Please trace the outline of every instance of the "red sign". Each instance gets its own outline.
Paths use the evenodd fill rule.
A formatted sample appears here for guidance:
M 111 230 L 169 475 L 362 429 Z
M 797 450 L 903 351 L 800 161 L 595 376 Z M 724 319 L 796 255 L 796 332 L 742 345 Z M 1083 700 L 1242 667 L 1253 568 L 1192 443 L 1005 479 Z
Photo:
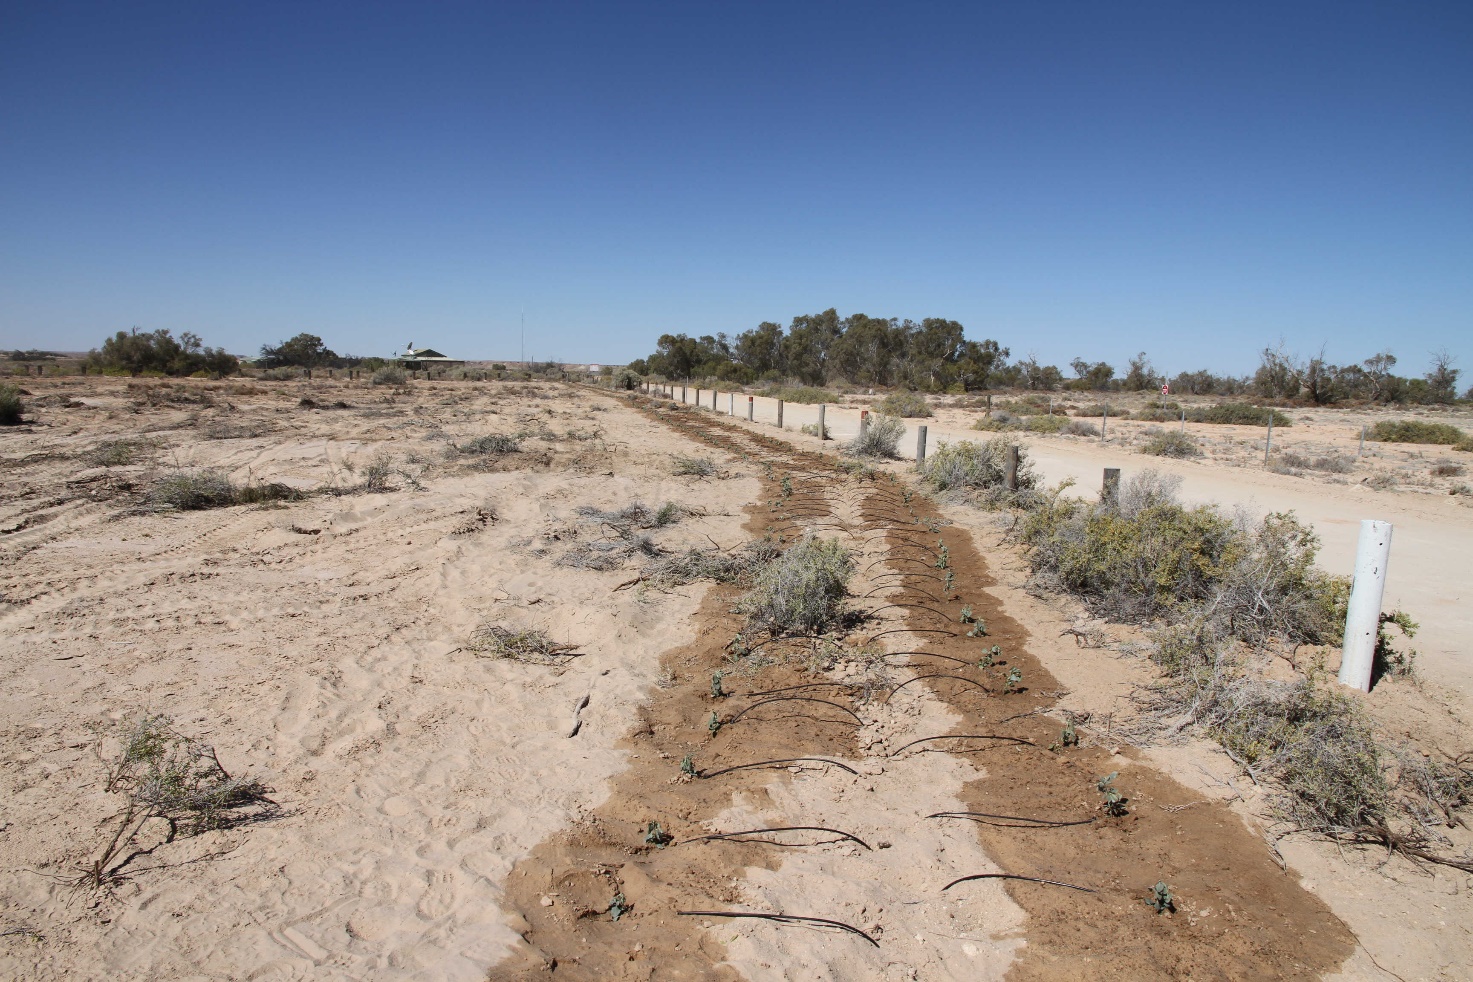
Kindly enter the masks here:
M 1161 388 L 1161 392 L 1163 396 L 1169 395 L 1169 384 L 1163 384 Z

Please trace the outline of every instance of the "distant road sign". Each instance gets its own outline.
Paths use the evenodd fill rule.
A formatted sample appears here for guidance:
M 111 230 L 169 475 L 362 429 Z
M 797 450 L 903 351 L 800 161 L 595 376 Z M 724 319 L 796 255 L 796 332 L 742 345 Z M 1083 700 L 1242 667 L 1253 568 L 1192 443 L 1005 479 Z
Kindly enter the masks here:
M 1161 387 L 1161 392 L 1163 396 L 1170 395 L 1169 384 L 1163 384 Z

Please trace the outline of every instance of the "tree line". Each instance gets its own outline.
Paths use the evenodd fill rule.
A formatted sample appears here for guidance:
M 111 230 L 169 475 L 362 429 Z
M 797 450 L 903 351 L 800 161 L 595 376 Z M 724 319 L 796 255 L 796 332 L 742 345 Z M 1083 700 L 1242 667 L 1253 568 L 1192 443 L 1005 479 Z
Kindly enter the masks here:
M 1393 372 L 1398 360 L 1388 349 L 1357 363 L 1334 365 L 1323 354 L 1303 359 L 1286 351 L 1283 344 L 1262 350 L 1258 370 L 1246 376 L 1221 375 L 1208 369 L 1180 372 L 1170 377 L 1158 371 L 1144 351 L 1128 359 L 1123 373 L 1108 362 L 1074 358 L 1065 369 L 1028 358 L 1010 361 L 1010 350 L 994 340 L 968 341 L 961 323 L 937 317 L 916 321 L 854 314 L 841 318 L 833 308 L 818 314 L 795 317 L 787 328 L 770 321 L 731 337 L 724 333 L 692 337 L 684 333 L 660 335 L 655 352 L 628 365 L 634 373 L 672 379 L 711 379 L 740 384 L 794 380 L 809 385 L 840 384 L 893 387 L 929 392 L 959 392 L 999 389 L 1112 392 L 1157 390 L 1165 383 L 1175 393 L 1263 398 L 1325 405 L 1343 401 L 1433 403 L 1455 401 L 1460 370 L 1447 350 L 1434 352 L 1428 371 L 1419 377 L 1402 377 Z M 1473 399 L 1473 388 L 1463 397 Z
M 141 331 L 135 328 L 130 331 L 120 331 L 89 352 L 85 363 L 90 370 L 138 375 L 157 374 L 172 376 L 210 375 L 218 377 L 235 374 L 240 370 L 240 359 L 222 349 L 205 346 L 198 335 L 185 331 L 177 338 L 168 330 Z M 387 363 L 383 358 L 339 355 L 326 346 L 321 337 L 304 332 L 274 345 L 262 345 L 259 362 L 266 368 L 362 368 L 373 370 Z M 39 352 L 15 352 L 24 356 L 50 354 Z

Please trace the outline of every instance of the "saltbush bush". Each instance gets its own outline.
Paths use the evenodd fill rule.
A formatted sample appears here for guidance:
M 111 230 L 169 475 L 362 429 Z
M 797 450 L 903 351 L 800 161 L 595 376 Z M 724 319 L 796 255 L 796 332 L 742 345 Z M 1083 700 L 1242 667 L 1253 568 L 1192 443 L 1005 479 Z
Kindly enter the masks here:
M 787 549 L 781 556 L 766 564 L 757 574 L 754 588 L 742 601 L 740 609 L 747 614 L 750 626 L 778 634 L 794 633 L 819 634 L 835 624 L 842 617 L 848 579 L 855 568 L 851 554 L 838 540 L 817 538 L 809 534 Z
M 878 412 L 891 416 L 903 418 L 926 418 L 934 415 L 925 397 L 918 392 L 899 391 L 889 394 L 875 406 Z
M 1228 403 L 1209 407 L 1192 408 L 1186 415 L 1189 422 L 1232 425 L 1248 425 L 1266 427 L 1271 417 L 1275 427 L 1288 427 L 1292 425 L 1292 418 L 1269 407 L 1261 407 L 1240 403 Z
M 1378 421 L 1370 430 L 1369 437 L 1372 441 L 1457 446 L 1469 437 L 1462 430 L 1450 424 L 1428 422 L 1417 420 Z
M 21 392 L 18 387 L 7 384 L 0 384 L 0 425 L 11 426 L 20 424 L 23 420 L 23 405 L 21 399 Z

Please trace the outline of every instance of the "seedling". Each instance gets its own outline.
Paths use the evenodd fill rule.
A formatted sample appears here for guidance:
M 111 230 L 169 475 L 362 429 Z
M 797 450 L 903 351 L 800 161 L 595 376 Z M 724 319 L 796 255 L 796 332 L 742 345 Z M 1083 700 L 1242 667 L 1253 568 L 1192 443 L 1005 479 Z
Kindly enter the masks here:
M 718 670 L 712 674 L 711 681 L 711 694 L 713 699 L 719 699 L 724 698 L 729 694 L 724 691 L 722 684 L 725 672 Z
M 948 569 L 945 579 L 945 584 L 944 588 L 946 593 L 949 594 L 953 591 L 954 583 L 954 572 Z
M 793 486 L 790 477 L 785 476 L 781 483 L 782 496 L 785 498 L 791 497 L 793 493 Z
M 1067 747 L 1073 746 L 1075 747 L 1079 746 L 1079 738 L 1072 720 L 1064 728 L 1061 734 L 1060 742 L 1062 746 Z
M 713 738 L 719 732 L 723 725 L 718 713 L 713 711 L 706 727 Z
M 1114 780 L 1118 776 L 1118 772 L 1113 772 L 1097 780 L 1097 789 L 1103 796 L 1102 809 L 1109 815 L 1118 817 L 1129 814 L 1125 806 L 1128 800 L 1113 785 Z
M 693 778 L 697 776 L 697 771 L 694 764 L 692 755 L 687 754 L 682 760 L 680 767 L 682 775 Z
M 1169 886 L 1163 881 L 1159 881 L 1151 890 L 1144 902 L 1153 907 L 1158 915 L 1170 912 L 1174 913 L 1176 909 L 1174 905 L 1174 898 Z
M 1004 693 L 1010 693 L 1015 692 L 1023 677 L 1021 669 L 1013 666 L 1009 671 L 1005 680 Z
M 902 489 L 902 494 L 903 502 L 907 505 L 909 505 L 913 497 L 914 493 L 912 490 L 907 488 L 908 489 Z
M 967 633 L 967 637 L 983 637 L 987 636 L 987 632 L 985 622 L 980 620 L 976 620 L 972 628 Z
M 626 900 L 621 891 L 615 895 L 607 909 L 612 921 L 617 922 L 632 906 Z
M 967 624 L 974 623 L 975 619 L 973 615 L 973 609 L 971 605 L 967 605 L 962 608 L 959 618 L 960 623 Z
M 984 653 L 979 661 L 979 667 L 984 669 L 993 667 L 997 659 L 1001 654 L 1001 647 L 995 644 L 993 647 Z
M 645 844 L 650 844 L 662 849 L 673 840 L 673 836 L 666 832 L 657 821 L 650 821 L 644 838 Z
M 949 569 L 949 551 L 943 543 L 939 549 L 939 555 L 934 567 L 940 569 Z

